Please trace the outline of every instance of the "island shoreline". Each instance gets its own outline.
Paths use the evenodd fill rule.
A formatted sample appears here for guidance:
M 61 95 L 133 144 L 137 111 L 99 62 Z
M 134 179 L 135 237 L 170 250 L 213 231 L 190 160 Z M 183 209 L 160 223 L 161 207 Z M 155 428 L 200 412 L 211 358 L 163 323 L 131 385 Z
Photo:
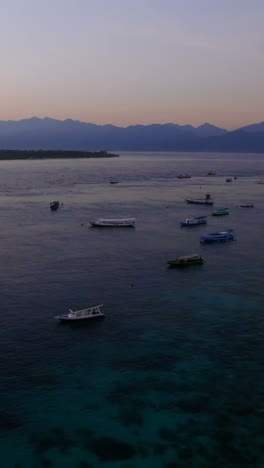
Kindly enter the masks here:
M 0 161 L 19 160 L 31 160 L 54 159 L 73 159 L 106 158 L 110 158 L 119 157 L 119 154 L 111 153 L 106 152 L 108 151 L 90 151 L 58 150 L 0 150 Z

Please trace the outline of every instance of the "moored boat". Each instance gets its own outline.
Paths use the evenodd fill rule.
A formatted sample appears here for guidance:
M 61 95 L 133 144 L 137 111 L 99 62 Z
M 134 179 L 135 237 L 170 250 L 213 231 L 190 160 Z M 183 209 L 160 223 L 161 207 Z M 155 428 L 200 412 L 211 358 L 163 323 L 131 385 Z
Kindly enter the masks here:
M 54 201 L 50 203 L 50 209 L 54 211 L 58 209 L 60 205 L 59 201 Z
M 233 235 L 233 230 L 225 230 L 227 231 L 223 231 L 211 233 L 200 237 L 200 243 L 204 244 L 205 243 L 219 242 L 223 242 L 231 240 L 235 240 L 234 233 Z
M 119 183 L 118 179 L 114 178 L 111 178 L 110 180 L 110 184 L 115 184 Z
M 254 208 L 254 204 L 252 203 L 248 203 L 246 204 L 241 204 L 240 207 L 245 208 Z
M 212 212 L 213 217 L 214 216 L 218 216 L 229 215 L 229 209 L 227 208 L 221 208 L 223 209 L 218 209 Z
M 205 197 L 206 198 L 191 198 L 185 199 L 185 202 L 189 204 L 199 204 L 208 205 L 212 206 L 214 203 L 210 194 L 208 192 Z
M 56 316 L 54 318 L 60 321 L 74 321 L 88 319 L 100 318 L 104 317 L 104 313 L 101 311 L 101 307 L 103 307 L 103 303 L 99 305 L 86 307 L 84 306 L 69 309 L 69 313 L 64 315 Z
M 191 175 L 187 174 L 181 174 L 176 177 L 180 179 L 190 178 L 193 177 Z
M 199 254 L 191 254 L 193 255 L 181 256 L 177 257 L 175 260 L 169 261 L 167 262 L 170 267 L 177 267 L 201 264 L 205 263 L 204 262 L 202 258 Z
M 184 227 L 195 226 L 203 224 L 206 224 L 207 222 L 206 216 L 200 216 L 198 217 L 187 217 L 185 221 L 181 222 L 181 226 Z
M 90 223 L 92 227 L 135 227 L 135 218 L 100 218 Z
M 217 174 L 213 171 L 209 171 L 207 174 L 207 176 L 214 176 Z
M 227 177 L 226 182 L 232 182 L 234 180 L 232 178 L 228 178 Z

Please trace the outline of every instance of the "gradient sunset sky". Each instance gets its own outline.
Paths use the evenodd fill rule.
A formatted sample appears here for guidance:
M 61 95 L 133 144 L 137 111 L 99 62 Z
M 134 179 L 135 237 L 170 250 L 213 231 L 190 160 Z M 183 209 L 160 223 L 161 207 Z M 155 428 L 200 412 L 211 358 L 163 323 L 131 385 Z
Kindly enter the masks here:
M 138 123 L 142 124 L 171 122 L 198 125 L 206 121 L 227 128 L 234 128 L 264 120 L 264 0 L 2 0 L 0 8 L 1 79 L 0 94 L 0 120 L 16 120 L 33 116 L 63 119 L 70 118 L 101 124 L 110 123 L 123 126 Z

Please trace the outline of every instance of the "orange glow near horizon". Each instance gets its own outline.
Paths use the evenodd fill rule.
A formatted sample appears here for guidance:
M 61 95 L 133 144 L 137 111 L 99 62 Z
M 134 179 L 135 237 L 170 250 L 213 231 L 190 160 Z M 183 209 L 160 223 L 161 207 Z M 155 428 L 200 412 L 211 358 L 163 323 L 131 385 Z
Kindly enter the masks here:
M 189 124 L 198 126 L 206 122 L 227 129 L 233 129 L 264 120 L 264 63 L 263 58 L 264 40 L 262 20 L 264 13 L 264 4 L 258 0 L 247 2 L 223 0 L 216 5 L 206 0 L 197 1 L 191 0 L 135 0 L 129 4 L 120 0 L 102 0 L 92 3 L 81 0 L 53 0 L 37 5 L 34 0 L 24 0 L 23 5 L 18 0 L 5 4 L 0 19 L 2 44 L 8 44 L 5 49 L 2 45 L 0 88 L 0 120 L 18 120 L 35 116 L 62 119 L 70 118 L 86 122 L 124 126 L 137 124 L 166 123 Z

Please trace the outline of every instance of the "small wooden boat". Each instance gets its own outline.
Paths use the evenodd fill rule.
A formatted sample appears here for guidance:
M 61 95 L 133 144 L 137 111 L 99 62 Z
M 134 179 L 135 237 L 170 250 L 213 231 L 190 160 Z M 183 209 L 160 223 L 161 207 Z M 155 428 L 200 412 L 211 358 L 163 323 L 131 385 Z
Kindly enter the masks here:
M 209 171 L 207 174 L 207 176 L 214 176 L 217 174 L 213 171 Z
M 221 208 L 223 209 L 218 209 L 212 212 L 212 216 L 218 216 L 229 215 L 229 209 L 227 208 Z
M 247 204 L 241 204 L 240 207 L 245 208 L 254 208 L 254 204 L 253 203 L 249 203 Z
M 217 232 L 208 234 L 200 237 L 200 243 L 204 244 L 204 243 L 223 242 L 231 240 L 235 240 L 234 233 L 233 235 L 233 230 L 227 230 L 225 231 Z
M 103 303 L 99 305 L 87 307 L 81 307 L 69 309 L 69 313 L 64 315 L 56 316 L 54 318 L 60 321 L 75 321 L 87 319 L 101 318 L 105 316 L 101 310 L 101 307 L 103 307 Z
M 186 174 L 181 174 L 176 177 L 180 179 L 190 178 L 193 176 Z
M 184 266 L 195 265 L 199 264 L 200 265 L 204 263 L 204 262 L 201 256 L 197 254 L 192 254 L 194 255 L 182 256 L 178 257 L 174 260 L 170 261 L 167 262 L 170 267 L 180 267 Z
M 206 224 L 207 222 L 206 216 L 200 216 L 198 217 L 189 217 L 183 222 L 181 222 L 181 226 L 184 227 L 195 226 L 203 224 Z
M 198 198 L 194 199 L 190 198 L 189 199 L 185 199 L 185 202 L 189 204 L 196 204 L 211 205 L 211 207 L 214 203 L 212 199 L 210 194 L 208 192 L 205 197 L 206 198 Z
M 112 178 L 110 180 L 110 184 L 118 184 L 119 183 L 118 179 Z
M 226 182 L 232 182 L 234 180 L 232 178 L 228 178 L 227 177 Z
M 58 209 L 60 205 L 59 201 L 54 201 L 50 203 L 50 209 L 54 211 Z
M 114 218 L 110 219 L 104 218 L 100 218 L 90 223 L 92 227 L 135 227 L 135 218 Z

